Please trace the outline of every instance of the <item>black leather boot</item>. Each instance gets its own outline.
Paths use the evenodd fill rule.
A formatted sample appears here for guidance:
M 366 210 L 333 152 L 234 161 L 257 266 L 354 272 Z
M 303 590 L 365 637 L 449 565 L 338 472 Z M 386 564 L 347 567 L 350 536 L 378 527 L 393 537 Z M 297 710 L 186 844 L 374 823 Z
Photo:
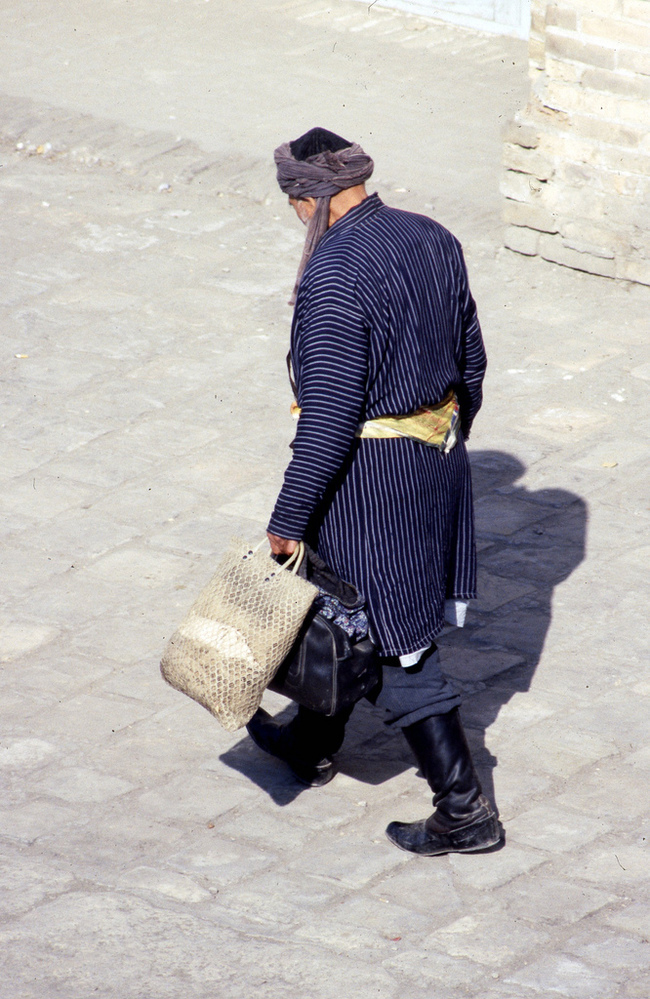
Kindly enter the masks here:
M 453 852 L 471 852 L 488 848 L 497 844 L 500 839 L 500 831 L 496 813 L 484 795 L 475 769 L 457 708 L 445 714 L 431 716 L 403 729 L 404 734 L 429 785 L 434 793 L 433 802 L 436 810 L 429 818 L 411 823 L 391 822 L 386 831 L 388 838 L 401 849 L 427 856 L 432 856 Z
M 275 721 L 264 709 L 260 708 L 246 726 L 248 733 L 260 749 L 286 762 L 298 780 L 310 787 L 323 786 L 335 776 L 335 770 L 332 758 L 341 746 L 344 738 L 345 726 L 352 709 L 330 717 L 322 715 L 300 706 L 297 714 L 289 723 L 282 725 Z

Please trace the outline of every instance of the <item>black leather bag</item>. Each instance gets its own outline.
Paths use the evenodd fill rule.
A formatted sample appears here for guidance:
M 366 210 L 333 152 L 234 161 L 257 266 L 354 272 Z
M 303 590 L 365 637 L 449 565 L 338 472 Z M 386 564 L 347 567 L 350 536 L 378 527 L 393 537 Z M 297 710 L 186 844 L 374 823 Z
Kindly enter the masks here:
M 343 628 L 316 609 L 311 609 L 293 647 L 269 685 L 269 689 L 281 693 L 307 708 L 330 717 L 353 705 L 377 685 L 381 675 L 381 668 L 375 647 L 368 637 L 354 643 Z M 330 596 L 334 597 L 346 608 L 352 611 L 364 606 L 357 591 L 352 585 L 339 579 L 317 555 L 306 546 L 306 553 L 300 573 Z

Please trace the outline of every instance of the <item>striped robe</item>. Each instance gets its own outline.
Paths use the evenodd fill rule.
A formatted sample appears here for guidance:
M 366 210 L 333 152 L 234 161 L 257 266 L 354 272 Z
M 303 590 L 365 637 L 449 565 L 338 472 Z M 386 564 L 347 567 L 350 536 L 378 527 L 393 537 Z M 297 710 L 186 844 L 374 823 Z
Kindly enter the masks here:
M 386 207 L 375 193 L 348 212 L 328 230 L 311 259 L 300 284 L 293 323 L 291 353 L 301 413 L 290 463 L 268 529 L 283 538 L 307 539 L 340 576 L 356 585 L 367 601 L 372 635 L 384 655 L 405 655 L 427 646 L 444 626 L 444 599 L 476 597 L 476 562 L 470 470 L 464 442 L 481 402 L 481 387 L 487 361 L 460 244 L 444 227 L 426 217 Z M 381 416 L 409 414 L 424 405 L 440 401 L 452 386 L 460 399 L 462 433 L 458 444 L 449 454 L 410 439 L 359 439 L 354 436 L 360 421 Z

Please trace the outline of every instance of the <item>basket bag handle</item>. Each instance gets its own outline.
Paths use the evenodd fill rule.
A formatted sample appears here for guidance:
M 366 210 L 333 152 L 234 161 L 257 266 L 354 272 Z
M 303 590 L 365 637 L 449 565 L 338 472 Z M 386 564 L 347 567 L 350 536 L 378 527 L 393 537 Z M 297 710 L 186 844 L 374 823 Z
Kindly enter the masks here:
M 287 559 L 284 563 L 278 565 L 278 571 L 283 570 L 290 570 L 293 575 L 298 573 L 305 557 L 305 543 L 301 540 L 292 554 Z M 265 538 L 249 553 L 257 552 L 266 543 L 267 539 Z

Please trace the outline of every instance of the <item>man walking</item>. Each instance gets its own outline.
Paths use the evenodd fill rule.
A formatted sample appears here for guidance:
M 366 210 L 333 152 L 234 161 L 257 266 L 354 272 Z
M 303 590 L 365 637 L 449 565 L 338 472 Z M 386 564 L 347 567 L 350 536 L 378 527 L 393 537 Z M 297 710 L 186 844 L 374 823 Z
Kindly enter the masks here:
M 373 639 L 383 660 L 382 683 L 370 696 L 389 724 L 402 730 L 434 794 L 434 813 L 416 823 L 390 822 L 386 835 L 400 848 L 428 856 L 451 852 L 468 852 L 496 845 L 500 835 L 496 814 L 481 789 L 459 717 L 460 698 L 442 672 L 434 640 L 450 614 L 464 615 L 465 602 L 476 595 L 476 563 L 470 471 L 465 444 L 480 403 L 486 356 L 460 244 L 445 228 L 426 217 L 390 208 L 364 188 L 374 164 L 358 145 L 318 127 L 275 151 L 279 185 L 309 230 L 296 284 L 291 356 L 300 413 L 292 457 L 267 530 L 274 553 L 288 554 L 305 538 L 340 577 L 351 582 L 365 596 Z M 341 745 L 349 712 L 329 719 L 302 708 L 288 725 L 280 726 L 260 708 L 247 730 L 262 749 L 287 761 L 299 778 L 312 786 L 326 783 L 334 774 L 332 758 Z

